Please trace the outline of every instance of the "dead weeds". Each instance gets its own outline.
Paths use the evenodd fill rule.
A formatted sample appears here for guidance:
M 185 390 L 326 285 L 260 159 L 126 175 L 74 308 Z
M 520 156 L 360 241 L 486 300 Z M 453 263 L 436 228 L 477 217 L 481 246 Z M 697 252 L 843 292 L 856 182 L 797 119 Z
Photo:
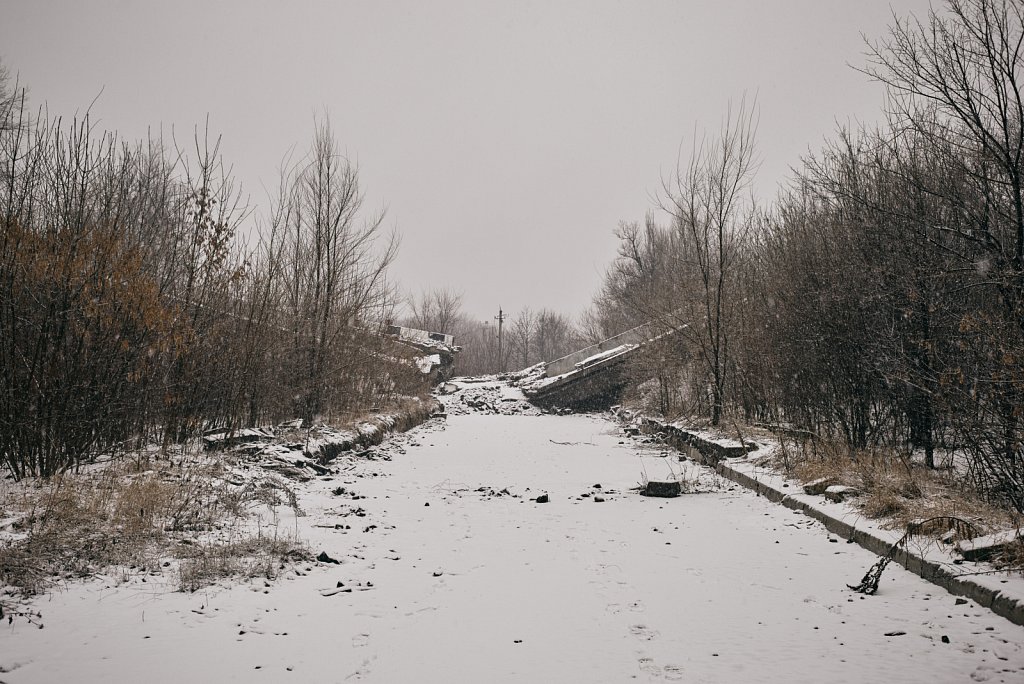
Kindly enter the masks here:
M 94 467 L 85 472 L 64 474 L 47 481 L 5 483 L 0 493 L 0 518 L 12 520 L 0 542 L 0 587 L 9 587 L 24 595 L 40 594 L 55 580 L 88 577 L 116 567 L 145 572 L 160 572 L 172 551 L 183 540 L 195 540 L 211 532 L 243 528 L 248 508 L 259 505 L 272 507 L 294 501 L 294 493 L 281 491 L 288 488 L 268 481 L 251 481 L 240 487 L 225 482 L 225 461 L 201 455 L 198 448 L 165 460 L 122 461 Z M 207 543 L 203 554 L 186 553 L 183 558 L 181 589 L 193 590 L 201 582 L 231 575 L 267 575 L 266 566 L 275 552 L 300 548 L 296 540 L 256 539 L 241 538 L 229 544 Z M 246 560 L 246 551 L 253 552 L 252 560 Z
M 851 501 L 869 518 L 879 520 L 883 528 L 907 530 L 923 519 L 953 518 L 969 520 L 984 533 L 996 530 L 1019 528 L 1022 520 L 1010 510 L 991 505 L 961 477 L 951 470 L 929 469 L 906 455 L 883 449 L 852 450 L 843 444 L 818 440 L 782 440 L 775 455 L 773 465 L 804 483 L 826 478 L 835 484 L 852 487 L 860 491 L 862 495 Z M 1024 568 L 1023 554 L 1013 566 Z
M 186 545 L 180 547 L 177 554 L 180 559 L 178 566 L 178 586 L 181 591 L 191 593 L 225 578 L 240 577 L 248 579 L 262 578 L 274 581 L 287 566 L 286 561 L 310 561 L 314 557 L 296 536 L 284 537 L 258 535 L 232 542 Z
M 241 478 L 229 467 L 245 458 L 244 452 L 204 452 L 198 443 L 186 448 L 173 447 L 166 455 L 144 450 L 133 458 L 95 466 L 49 479 L 16 483 L 0 479 L 0 593 L 30 595 L 44 592 L 53 582 L 93 576 L 113 569 L 153 573 L 177 571 L 178 589 L 190 592 L 226 577 L 273 578 L 290 562 L 309 559 L 309 552 L 295 536 L 271 534 L 250 519 L 253 509 L 289 507 L 302 516 L 295 492 L 285 479 L 271 473 Z M 337 416 L 332 425 L 358 432 L 359 426 L 385 415 L 393 416 L 396 430 L 405 430 L 429 418 L 437 404 L 429 398 L 401 397 L 384 407 Z M 302 429 L 282 436 L 302 437 Z

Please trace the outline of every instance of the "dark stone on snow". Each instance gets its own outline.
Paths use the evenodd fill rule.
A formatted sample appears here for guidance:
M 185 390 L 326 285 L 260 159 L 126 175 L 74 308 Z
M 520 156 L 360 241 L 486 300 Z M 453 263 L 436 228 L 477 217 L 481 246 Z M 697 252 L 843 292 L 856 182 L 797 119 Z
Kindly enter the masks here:
M 549 497 L 547 494 L 543 494 L 536 497 L 535 502 L 538 503 L 548 503 L 549 501 Z
M 331 557 L 323 550 L 316 558 L 317 561 L 325 563 L 340 564 L 340 561 Z
M 669 498 L 676 497 L 681 494 L 681 486 L 679 481 L 673 480 L 664 482 L 656 481 L 648 481 L 642 489 L 640 493 L 645 496 Z

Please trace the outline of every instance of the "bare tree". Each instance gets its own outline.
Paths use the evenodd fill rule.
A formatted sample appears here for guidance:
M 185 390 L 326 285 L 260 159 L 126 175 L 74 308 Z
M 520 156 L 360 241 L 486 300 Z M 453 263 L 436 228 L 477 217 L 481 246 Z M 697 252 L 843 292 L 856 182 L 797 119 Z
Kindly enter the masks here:
M 409 297 L 408 302 L 411 313 L 407 321 L 410 326 L 419 329 L 448 334 L 454 334 L 457 326 L 462 316 L 462 295 L 450 289 L 442 288 L 422 292 L 419 297 Z
M 663 183 L 662 208 L 672 216 L 685 263 L 683 277 L 694 276 L 697 298 L 689 302 L 680 302 L 680 308 L 668 316 L 678 322 L 674 327 L 694 341 L 709 375 L 712 424 L 717 425 L 722 417 L 730 355 L 730 336 L 736 303 L 734 297 L 739 254 L 748 230 L 752 202 L 747 196 L 757 163 L 755 152 L 756 127 L 755 108 L 742 101 L 735 113 L 730 106 L 717 138 L 696 141 L 688 165 L 678 167 L 674 175 Z
M 908 177 L 921 195 L 942 199 L 946 209 L 930 221 L 919 221 L 916 232 L 922 243 L 947 260 L 946 276 L 957 271 L 980 274 L 969 286 L 976 292 L 990 291 L 998 305 L 994 310 L 983 298 L 962 297 L 968 305 L 958 325 L 964 351 L 988 350 L 971 361 L 964 357 L 949 366 L 956 373 L 943 375 L 944 387 L 962 388 L 958 399 L 965 440 L 982 466 L 978 471 L 1014 502 L 1018 510 L 1024 509 L 1024 479 L 1019 472 L 1022 461 L 1020 404 L 1024 395 L 1017 359 L 1024 353 L 1024 99 L 1020 88 L 1024 70 L 1024 5 L 1017 0 L 948 0 L 943 11 L 931 9 L 924 18 L 895 18 L 888 37 L 871 46 L 870 65 L 864 70 L 888 86 L 893 117 L 899 126 L 928 141 L 928 154 L 940 154 L 945 166 L 940 173 L 913 174 Z M 930 368 L 935 354 L 921 353 L 919 367 Z M 931 401 L 922 408 L 934 411 Z M 962 421 L 973 413 L 977 420 Z
M 510 351 L 515 354 L 524 368 L 530 365 L 535 358 L 531 354 L 534 350 L 536 343 L 535 337 L 538 323 L 537 317 L 528 307 L 524 307 L 513 319 L 509 331 Z
M 536 356 L 537 360 L 552 361 L 572 352 L 581 346 L 578 335 L 571 319 L 564 315 L 548 309 L 541 309 L 536 315 L 536 324 L 534 333 Z
M 8 68 L 0 60 L 0 132 L 5 131 L 12 126 L 15 119 L 17 92 L 17 84 L 13 88 L 10 82 L 11 80 Z
M 359 327 L 369 324 L 368 315 L 387 299 L 386 271 L 397 253 L 397 237 L 384 231 L 384 212 L 362 218 L 363 197 L 359 185 L 357 168 L 341 155 L 329 124 L 318 124 L 312 148 L 307 159 L 291 172 L 277 213 L 287 245 L 285 274 L 291 331 L 295 348 L 304 350 L 304 358 L 297 369 L 305 390 L 300 413 L 309 420 L 329 407 L 327 382 L 336 386 L 344 377 L 346 358 L 354 362 L 359 339 L 365 335 Z
M 953 141 L 962 157 L 979 161 L 969 169 L 988 201 L 973 210 L 977 219 L 957 230 L 960 237 L 987 251 L 1000 278 L 1000 289 L 1008 314 L 1024 326 L 1024 242 L 1024 98 L 1020 89 L 1024 68 L 1024 5 L 1016 0 L 948 0 L 945 14 L 931 8 L 923 21 L 913 16 L 903 19 L 895 17 L 888 37 L 870 47 L 871 62 L 865 71 L 887 86 L 898 122 L 937 142 L 936 150 Z M 916 114 L 923 108 L 935 110 L 937 116 L 925 118 Z M 997 196 L 1006 196 L 1011 201 L 1002 203 Z

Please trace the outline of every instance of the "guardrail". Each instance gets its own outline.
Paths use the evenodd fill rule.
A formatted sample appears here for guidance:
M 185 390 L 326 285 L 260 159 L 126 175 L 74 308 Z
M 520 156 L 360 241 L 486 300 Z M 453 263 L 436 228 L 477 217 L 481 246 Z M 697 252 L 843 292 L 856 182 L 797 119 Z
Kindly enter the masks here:
M 649 323 L 641 325 L 595 344 L 555 360 L 547 363 L 545 369 L 545 377 L 551 377 L 565 373 L 575 369 L 576 364 L 595 355 L 615 348 L 625 344 L 644 344 L 653 337 Z

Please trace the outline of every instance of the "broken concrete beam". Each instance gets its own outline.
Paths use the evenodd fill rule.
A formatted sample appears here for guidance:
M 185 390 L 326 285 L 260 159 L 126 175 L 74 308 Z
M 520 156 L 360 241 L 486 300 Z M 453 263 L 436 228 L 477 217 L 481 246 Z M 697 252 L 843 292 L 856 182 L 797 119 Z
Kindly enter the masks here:
M 966 561 L 987 561 L 1001 554 L 1012 544 L 1024 542 L 1019 530 L 1010 530 L 972 539 L 958 542 L 956 546 L 957 551 Z
M 843 485 L 831 485 L 826 488 L 824 492 L 825 499 L 838 503 L 845 501 L 845 500 L 859 495 L 860 491 L 855 488 Z
M 273 430 L 266 428 L 243 428 L 236 430 L 219 430 L 207 432 L 203 437 L 204 446 L 207 450 L 222 449 L 238 445 L 264 441 L 274 438 Z
M 827 488 L 836 484 L 837 484 L 835 477 L 826 476 L 811 481 L 805 484 L 803 487 L 804 492 L 809 495 L 820 495 L 824 494 Z
M 679 480 L 670 480 L 668 481 L 647 481 L 640 492 L 643 496 L 669 498 L 681 495 L 681 486 Z

